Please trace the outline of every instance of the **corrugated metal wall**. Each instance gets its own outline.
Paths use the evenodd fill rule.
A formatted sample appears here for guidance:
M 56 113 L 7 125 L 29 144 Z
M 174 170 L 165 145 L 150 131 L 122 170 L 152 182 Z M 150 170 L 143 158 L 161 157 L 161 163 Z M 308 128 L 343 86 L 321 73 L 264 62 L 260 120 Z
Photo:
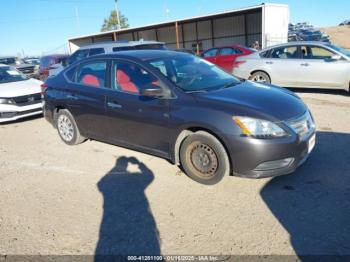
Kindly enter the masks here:
M 219 15 L 215 17 L 202 18 L 198 21 L 178 22 L 178 29 L 179 47 L 196 51 L 197 47 L 201 51 L 212 47 L 225 45 L 238 44 L 249 46 L 255 41 L 261 42 L 262 38 L 262 8 L 257 9 L 228 14 Z M 117 40 L 129 40 L 129 41 L 142 39 L 147 40 L 155 40 L 165 42 L 169 48 L 177 48 L 176 37 L 176 23 L 170 23 L 172 24 L 155 26 L 151 28 L 135 30 L 131 30 L 127 32 L 116 33 Z M 89 37 L 95 42 L 109 41 L 113 40 L 113 32 L 108 35 Z M 76 43 L 83 43 L 79 40 L 74 40 L 73 43 L 79 45 Z

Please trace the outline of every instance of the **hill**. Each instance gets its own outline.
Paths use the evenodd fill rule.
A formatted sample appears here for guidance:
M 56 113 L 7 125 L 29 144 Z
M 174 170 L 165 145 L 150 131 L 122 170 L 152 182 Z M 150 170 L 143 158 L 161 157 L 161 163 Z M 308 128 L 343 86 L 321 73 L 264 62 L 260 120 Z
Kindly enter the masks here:
M 326 34 L 330 35 L 332 43 L 347 49 L 350 49 L 350 26 L 348 25 L 346 26 L 339 26 L 323 28 L 320 29 L 321 31 L 326 33 Z

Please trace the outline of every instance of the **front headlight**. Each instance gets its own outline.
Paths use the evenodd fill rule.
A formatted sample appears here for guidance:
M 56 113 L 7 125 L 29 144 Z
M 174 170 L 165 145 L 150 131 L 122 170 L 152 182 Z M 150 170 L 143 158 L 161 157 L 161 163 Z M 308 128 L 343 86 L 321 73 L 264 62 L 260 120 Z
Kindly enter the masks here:
M 233 119 L 237 125 L 241 128 L 243 134 L 247 136 L 250 136 L 256 138 L 268 138 L 281 137 L 288 136 L 288 133 L 276 124 L 272 122 L 265 120 L 257 119 L 248 117 L 234 116 L 233 115 Z
M 0 104 L 14 104 L 14 101 L 12 99 L 4 98 L 0 98 Z

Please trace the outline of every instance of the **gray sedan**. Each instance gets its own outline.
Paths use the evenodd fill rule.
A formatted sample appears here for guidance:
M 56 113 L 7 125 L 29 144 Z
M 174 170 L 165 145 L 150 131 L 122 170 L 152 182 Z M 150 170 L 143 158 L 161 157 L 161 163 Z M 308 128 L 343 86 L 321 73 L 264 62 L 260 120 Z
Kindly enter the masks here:
M 341 89 L 349 91 L 350 77 L 350 51 L 341 48 L 328 43 L 316 42 L 293 42 L 289 43 L 270 47 L 261 51 L 247 56 L 241 57 L 236 60 L 236 66 L 233 70 L 233 74 L 240 78 L 247 79 L 259 82 L 270 83 L 286 87 L 318 88 Z

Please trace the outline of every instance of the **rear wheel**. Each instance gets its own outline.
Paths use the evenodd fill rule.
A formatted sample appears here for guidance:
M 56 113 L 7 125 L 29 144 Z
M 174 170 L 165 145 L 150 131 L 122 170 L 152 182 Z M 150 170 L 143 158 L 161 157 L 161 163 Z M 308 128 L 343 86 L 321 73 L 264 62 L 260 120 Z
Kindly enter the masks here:
M 268 83 L 268 84 L 271 83 L 271 80 L 267 73 L 260 71 L 256 71 L 258 72 L 253 73 L 250 77 L 249 79 L 255 82 Z
M 74 119 L 74 118 L 69 111 L 65 109 L 61 109 L 57 114 L 55 118 L 56 120 L 56 126 L 60 137 L 63 141 L 64 142 L 69 145 L 74 145 L 82 143 L 85 139 L 83 136 L 81 136 L 78 128 Z
M 182 167 L 187 175 L 194 180 L 202 184 L 211 185 L 215 184 L 222 180 L 223 177 L 229 175 L 230 169 L 229 159 L 225 149 L 218 139 L 208 133 L 203 131 L 199 131 L 187 137 L 180 147 L 180 159 Z

